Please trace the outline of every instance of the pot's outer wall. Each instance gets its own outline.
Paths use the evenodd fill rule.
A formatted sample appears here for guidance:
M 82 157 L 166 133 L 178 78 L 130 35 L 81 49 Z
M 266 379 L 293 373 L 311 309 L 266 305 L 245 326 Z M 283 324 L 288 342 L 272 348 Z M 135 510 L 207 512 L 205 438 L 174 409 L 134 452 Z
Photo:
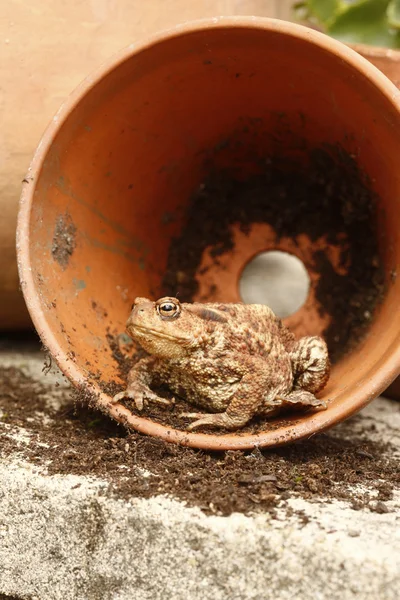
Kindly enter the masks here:
M 400 88 L 400 52 L 388 49 L 371 47 L 362 45 L 355 45 L 353 48 L 383 72 L 387 77 L 391 79 L 396 86 Z M 384 394 L 386 396 L 393 399 L 400 400 L 400 378 L 397 378 L 389 387 Z
M 249 121 L 256 121 L 261 131 L 267 132 L 276 125 L 271 113 L 284 113 L 290 129 L 314 144 L 338 141 L 354 154 L 369 175 L 381 199 L 380 244 L 387 274 L 388 290 L 385 301 L 375 317 L 366 342 L 335 367 L 324 396 L 331 401 L 328 411 L 293 419 L 293 424 L 246 441 L 214 436 L 214 447 L 237 447 L 260 444 L 277 444 L 304 437 L 346 417 L 381 392 L 399 369 L 399 323 L 392 317 L 398 313 L 400 281 L 389 277 L 400 260 L 400 213 L 397 206 L 400 189 L 400 175 L 397 158 L 400 154 L 399 92 L 376 70 L 345 47 L 317 33 L 282 22 L 256 19 L 215 19 L 203 24 L 189 25 L 140 50 L 128 49 L 100 79 L 90 77 L 58 114 L 38 150 L 22 199 L 19 226 L 19 255 L 22 286 L 37 329 L 67 375 L 77 383 L 98 391 L 97 374 L 106 382 L 120 381 L 118 371 L 107 342 L 107 332 L 121 333 L 134 296 L 157 296 L 167 257 L 170 240 L 181 228 L 180 218 L 171 221 L 169 215 L 181 215 L 189 196 L 204 176 L 203 164 L 206 153 Z M 164 431 L 159 425 L 152 432 L 189 445 L 208 446 L 211 436 Z M 132 424 L 147 433 L 152 427 L 146 419 L 133 417 Z M 259 135 L 260 153 L 271 150 L 269 135 Z M 128 413 L 117 407 L 109 412 L 122 420 Z M 107 409 L 108 397 L 103 394 L 98 401 Z

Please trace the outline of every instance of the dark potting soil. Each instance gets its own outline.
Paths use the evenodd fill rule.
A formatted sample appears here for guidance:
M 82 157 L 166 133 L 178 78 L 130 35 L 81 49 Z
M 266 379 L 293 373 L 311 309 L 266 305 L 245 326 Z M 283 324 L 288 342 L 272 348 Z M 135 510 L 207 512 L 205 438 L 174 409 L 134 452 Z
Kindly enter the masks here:
M 44 466 L 50 474 L 72 474 L 102 477 L 110 483 L 110 492 L 122 498 L 141 497 L 147 498 L 159 494 L 167 494 L 187 502 L 191 506 L 197 506 L 207 513 L 227 515 L 235 511 L 246 513 L 265 510 L 275 517 L 277 507 L 284 508 L 289 515 L 292 511 L 286 501 L 292 497 L 346 501 L 355 509 L 363 508 L 382 513 L 391 510 L 386 503 L 400 486 L 400 474 L 397 460 L 389 444 L 373 442 L 366 438 L 369 429 L 376 428 L 368 419 L 356 434 L 351 428 L 361 417 L 357 417 L 337 427 L 332 433 L 317 435 L 308 441 L 273 450 L 210 452 L 180 447 L 134 432 L 129 432 L 94 409 L 72 402 L 70 390 L 63 391 L 65 405 L 59 410 L 50 409 L 46 403 L 45 394 L 56 394 L 56 389 L 33 380 L 17 368 L 0 368 L 0 398 L 1 420 L 6 426 L 22 427 L 30 432 L 31 442 L 24 447 L 10 436 L 3 435 L 0 439 L 2 456 L 17 452 L 33 463 Z M 300 511 L 297 515 L 306 521 L 306 516 Z M 152 474 L 143 478 L 143 470 Z M 52 418 L 43 420 L 43 413 Z
M 243 232 L 248 233 L 254 223 L 268 223 L 275 230 L 278 239 L 286 235 L 294 239 L 303 233 L 314 242 L 323 236 L 329 244 L 341 246 L 340 263 L 347 268 L 345 274 L 337 273 L 323 250 L 314 253 L 314 263 L 321 276 L 316 286 L 315 295 L 322 315 L 329 315 L 330 323 L 324 332 L 332 362 L 336 361 L 363 338 L 384 290 L 383 270 L 379 259 L 376 225 L 376 198 L 369 182 L 359 168 L 355 159 L 340 148 L 327 146 L 310 152 L 308 165 L 301 165 L 274 158 L 261 161 L 254 176 L 244 179 L 235 171 L 210 169 L 210 174 L 189 203 L 181 235 L 174 239 L 170 247 L 167 269 L 163 282 L 163 295 L 179 296 L 181 301 L 192 302 L 198 290 L 196 275 L 200 267 L 204 251 L 208 248 L 216 263 L 221 255 L 233 249 L 232 225 L 239 224 Z

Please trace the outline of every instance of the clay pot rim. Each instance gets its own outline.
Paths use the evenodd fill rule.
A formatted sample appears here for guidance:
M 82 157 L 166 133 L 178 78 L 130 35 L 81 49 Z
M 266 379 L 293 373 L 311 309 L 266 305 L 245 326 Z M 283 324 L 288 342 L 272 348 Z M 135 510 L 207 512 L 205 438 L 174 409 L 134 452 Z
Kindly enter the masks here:
M 376 57 L 388 59 L 395 61 L 400 60 L 400 49 L 388 48 L 379 46 L 375 46 L 362 43 L 346 43 L 347 46 L 360 53 L 364 56 Z
M 231 434 L 223 435 L 192 433 L 174 429 L 135 415 L 121 405 L 111 406 L 110 399 L 97 385 L 87 382 L 83 374 L 60 347 L 47 321 L 45 312 L 42 307 L 32 274 L 29 238 L 29 225 L 36 180 L 40 174 L 45 158 L 54 139 L 69 115 L 81 100 L 95 85 L 132 56 L 169 39 L 209 29 L 226 29 L 235 28 L 273 31 L 312 43 L 321 49 L 334 54 L 344 62 L 351 65 L 372 81 L 378 90 L 400 111 L 400 91 L 384 74 L 350 47 L 321 33 L 298 24 L 269 18 L 236 16 L 232 17 L 218 17 L 192 21 L 147 37 L 139 43 L 132 44 L 118 52 L 92 74 L 85 78 L 64 102 L 48 126 L 37 148 L 25 179 L 21 196 L 17 227 L 17 252 L 19 275 L 22 289 L 30 315 L 44 345 L 48 349 L 62 371 L 76 386 L 85 389 L 97 396 L 97 406 L 118 421 L 140 432 L 160 438 L 166 441 L 197 448 L 216 450 L 241 449 L 277 446 L 312 436 L 343 420 L 359 410 L 383 391 L 397 377 L 400 366 L 400 339 L 395 350 L 388 356 L 375 376 L 373 389 L 369 382 L 358 386 L 353 392 L 351 398 L 337 406 L 331 406 L 327 410 L 311 414 L 307 417 L 276 429 L 253 434 Z

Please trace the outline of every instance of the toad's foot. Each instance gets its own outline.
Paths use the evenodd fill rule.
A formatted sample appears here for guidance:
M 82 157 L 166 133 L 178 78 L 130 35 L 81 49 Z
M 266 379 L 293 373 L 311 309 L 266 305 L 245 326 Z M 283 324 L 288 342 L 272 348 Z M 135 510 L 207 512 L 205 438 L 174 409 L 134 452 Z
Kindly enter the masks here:
M 327 409 L 327 403 L 323 400 L 318 398 L 313 394 L 307 391 L 303 390 L 296 390 L 285 396 L 280 398 L 282 405 L 293 406 L 293 407 L 314 408 Z
M 111 401 L 111 404 L 114 405 L 120 402 L 124 399 L 129 399 L 133 401 L 138 411 L 142 411 L 145 405 L 150 402 L 161 404 L 165 406 L 168 406 L 174 403 L 174 399 L 169 400 L 160 397 L 149 389 L 139 386 L 130 387 L 124 391 L 119 393 L 115 395 Z
M 243 419 L 236 419 L 225 412 L 223 413 L 215 413 L 210 414 L 200 413 L 182 413 L 178 416 L 193 419 L 198 419 L 193 423 L 186 428 L 189 432 L 199 427 L 206 426 L 217 427 L 234 430 L 244 426 Z

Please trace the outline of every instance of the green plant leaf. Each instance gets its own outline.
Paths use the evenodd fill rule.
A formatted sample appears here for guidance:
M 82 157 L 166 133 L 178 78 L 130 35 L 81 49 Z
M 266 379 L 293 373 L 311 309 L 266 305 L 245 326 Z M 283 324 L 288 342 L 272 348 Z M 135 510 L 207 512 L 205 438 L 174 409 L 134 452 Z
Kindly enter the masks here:
M 323 24 L 328 24 L 339 13 L 342 8 L 342 2 L 339 0 L 310 0 L 307 2 L 309 13 L 316 19 Z
M 400 0 L 391 0 L 387 8 L 387 16 L 389 27 L 396 29 L 400 29 Z
M 393 31 L 389 25 L 387 11 L 389 0 L 364 0 L 355 4 L 349 5 L 346 9 L 339 13 L 326 29 L 326 33 L 343 42 L 350 43 L 362 43 L 371 45 L 395 48 L 400 48 L 400 32 Z

